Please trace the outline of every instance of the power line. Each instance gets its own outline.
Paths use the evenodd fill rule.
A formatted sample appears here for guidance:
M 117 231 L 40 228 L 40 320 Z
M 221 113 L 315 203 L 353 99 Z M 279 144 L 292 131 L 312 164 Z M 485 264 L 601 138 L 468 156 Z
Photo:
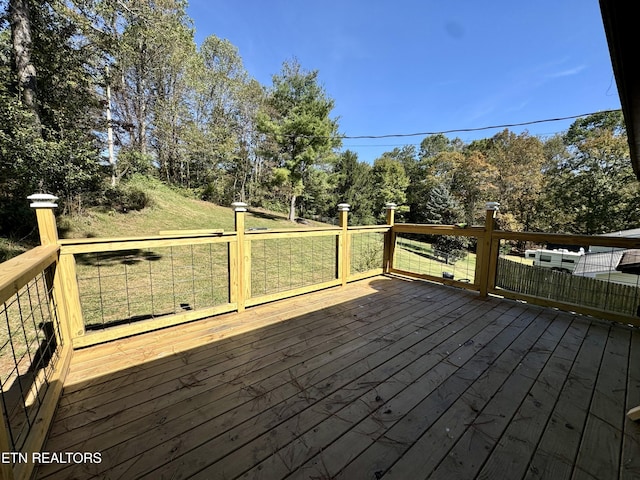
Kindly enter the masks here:
M 610 110 L 604 110 L 597 112 L 593 112 L 576 115 L 546 119 L 523 122 L 471 128 L 444 130 L 440 131 L 392 134 L 374 135 L 345 135 L 339 137 L 342 139 L 373 139 L 396 138 L 433 135 L 454 133 L 473 132 L 501 128 L 507 128 L 559 121 L 575 119 L 599 113 L 610 113 L 622 111 L 621 109 L 614 109 Z M 311 138 L 316 136 L 307 136 Z
M 343 144 L 342 147 L 345 148 L 377 148 L 386 147 L 384 148 L 393 147 L 416 146 L 420 146 L 422 142 L 417 142 L 413 141 L 415 142 L 411 142 L 388 144 L 364 143 L 354 144 Z M 532 134 L 529 136 L 537 138 L 541 140 L 545 140 L 559 134 L 565 133 L 567 130 L 550 133 L 546 133 Z M 468 141 L 462 139 L 463 143 L 468 143 Z

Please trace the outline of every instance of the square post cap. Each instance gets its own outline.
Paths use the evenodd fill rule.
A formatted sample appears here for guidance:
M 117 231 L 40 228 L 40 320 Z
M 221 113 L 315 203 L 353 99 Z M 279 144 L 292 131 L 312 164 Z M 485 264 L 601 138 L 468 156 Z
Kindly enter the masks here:
M 385 203 L 385 209 L 388 210 L 394 210 L 397 208 L 397 204 L 392 202 L 389 202 Z
M 486 210 L 497 211 L 499 210 L 500 203 L 498 202 L 487 202 L 486 205 Z
M 246 212 L 247 210 L 247 204 L 243 202 L 233 202 L 231 205 L 235 213 L 236 212 Z
M 350 205 L 347 203 L 341 203 L 337 205 L 338 211 L 343 212 L 348 212 L 350 209 Z
M 27 198 L 33 202 L 30 205 L 31 208 L 55 208 L 58 206 L 56 202 L 59 198 L 55 196 L 50 194 L 33 194 L 27 197 Z

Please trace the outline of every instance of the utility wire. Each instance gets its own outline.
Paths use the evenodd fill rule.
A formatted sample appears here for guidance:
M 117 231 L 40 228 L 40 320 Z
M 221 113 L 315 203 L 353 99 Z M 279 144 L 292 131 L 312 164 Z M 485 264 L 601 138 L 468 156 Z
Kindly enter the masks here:
M 344 139 L 363 139 L 386 138 L 392 138 L 431 135 L 453 133 L 470 132 L 501 128 L 505 128 L 530 125 L 551 122 L 574 119 L 599 113 L 610 113 L 620 111 L 620 109 L 614 110 L 607 110 L 570 116 L 516 123 L 490 126 L 461 129 L 454 129 L 435 132 L 423 132 L 403 134 L 399 134 L 373 135 L 369 136 L 365 135 L 359 136 L 343 136 Z
M 471 132 L 495 129 L 500 128 L 507 128 L 567 120 L 593 115 L 597 113 L 610 113 L 622 111 L 621 109 L 614 109 L 610 110 L 602 110 L 598 112 L 593 112 L 576 115 L 524 122 L 471 128 L 445 130 L 429 132 L 404 133 L 394 134 L 372 135 L 342 135 L 338 138 L 345 139 L 373 139 L 396 138 L 419 136 L 433 135 L 455 133 Z M 310 138 L 331 138 L 326 136 L 305 135 L 297 137 Z

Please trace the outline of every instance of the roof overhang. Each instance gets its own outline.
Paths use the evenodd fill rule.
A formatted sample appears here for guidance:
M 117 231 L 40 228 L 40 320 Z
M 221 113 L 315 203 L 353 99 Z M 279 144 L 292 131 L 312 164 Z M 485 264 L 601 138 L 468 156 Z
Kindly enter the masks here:
M 615 78 L 626 125 L 632 166 L 637 178 L 640 180 L 640 79 L 638 72 L 638 55 L 640 51 L 640 39 L 638 35 L 637 4 L 633 2 L 617 0 L 600 0 L 600 7 Z

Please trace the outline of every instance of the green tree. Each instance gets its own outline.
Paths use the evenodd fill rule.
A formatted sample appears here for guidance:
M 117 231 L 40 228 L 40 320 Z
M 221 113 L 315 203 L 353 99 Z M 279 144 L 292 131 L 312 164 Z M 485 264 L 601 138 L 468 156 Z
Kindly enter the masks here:
M 425 137 L 420 143 L 419 156 L 422 159 L 434 157 L 440 153 L 445 152 L 449 152 L 462 151 L 464 144 L 459 138 L 450 139 L 442 134 L 436 134 Z
M 502 213 L 511 213 L 516 220 L 518 229 L 531 230 L 539 229 L 542 216 L 540 214 L 542 198 L 545 187 L 545 178 L 543 174 L 546 162 L 543 144 L 538 138 L 531 136 L 526 132 L 518 135 L 505 129 L 487 141 L 478 143 L 474 149 L 485 155 L 487 160 L 494 168 L 495 179 L 492 183 L 495 187 L 496 200 L 501 204 L 500 209 Z
M 568 232 L 572 230 L 567 226 L 573 222 L 573 216 L 569 209 L 564 208 L 560 203 L 562 201 L 562 185 L 565 179 L 564 177 L 566 173 L 561 170 L 561 166 L 565 164 L 571 157 L 570 151 L 564 140 L 564 134 L 557 134 L 545 140 L 544 145 L 545 164 L 543 168 L 544 182 L 545 187 L 542 196 L 540 204 L 540 220 L 539 222 L 540 230 L 548 232 Z
M 457 223 L 463 216 L 462 210 L 445 185 L 439 184 L 432 189 L 421 213 L 426 223 L 431 224 L 438 224 L 449 225 Z M 447 264 L 454 263 L 466 255 L 466 248 L 468 245 L 468 241 L 466 237 L 445 235 L 438 235 L 433 237 L 432 244 L 435 255 L 443 259 Z
M 0 203 L 3 230 L 6 234 L 17 233 L 15 229 L 30 224 L 21 214 L 25 196 L 36 191 L 50 192 L 60 197 L 63 211 L 82 206 L 92 192 L 99 190 L 102 176 L 98 153 L 100 142 L 95 133 L 100 128 L 101 112 L 95 84 L 91 74 L 95 70 L 96 60 L 93 50 L 82 43 L 77 25 L 58 10 L 58 4 L 41 1 L 24 1 L 21 7 L 27 9 L 30 42 L 30 53 L 27 70 L 32 77 L 28 81 L 30 93 L 25 94 L 24 74 L 20 72 L 12 39 L 12 29 L 18 28 L 16 24 L 2 23 L 0 31 L 0 112 L 3 119 L 0 129 L 0 184 L 1 188 Z
M 375 160 L 373 165 L 372 172 L 373 185 L 374 193 L 373 198 L 375 211 L 379 212 L 378 216 L 379 220 L 383 220 L 384 214 L 383 210 L 385 203 L 391 202 L 402 206 L 406 201 L 406 190 L 409 184 L 409 179 L 405 172 L 403 165 L 398 160 L 384 156 Z
M 623 118 L 621 112 L 607 112 L 592 115 L 576 120 L 569 129 L 565 137 L 565 142 L 569 150 L 569 155 L 560 159 L 555 169 L 547 173 L 552 177 L 551 186 L 554 193 L 554 205 L 568 220 L 567 229 L 574 233 L 589 234 L 599 234 L 637 226 L 638 212 L 638 183 L 634 176 L 629 158 L 628 146 Z
M 375 223 L 375 210 L 373 188 L 373 179 L 371 171 L 371 167 L 368 163 L 358 161 L 357 153 L 347 150 L 339 156 L 334 168 L 334 173 L 336 177 L 336 203 L 347 203 L 351 205 L 350 218 L 350 222 L 355 225 Z
M 304 180 L 307 171 L 312 165 L 325 162 L 333 155 L 334 149 L 340 145 L 337 120 L 330 117 L 334 103 L 319 84 L 317 71 L 305 71 L 296 60 L 284 62 L 281 73 L 273 76 L 273 84 L 268 93 L 264 108 L 258 118 L 258 130 L 271 138 L 271 147 L 263 153 L 274 161 L 274 179 L 287 194 L 289 201 L 289 219 L 294 222 L 296 214 L 296 201 L 305 189 Z
M 258 82 L 250 78 L 244 67 L 238 49 L 228 41 L 211 34 L 201 45 L 199 53 L 201 62 L 194 76 L 196 86 L 194 104 L 194 132 L 197 148 L 190 152 L 191 161 L 197 174 L 196 183 L 218 182 L 220 177 L 224 178 L 224 198 L 219 199 L 226 203 L 233 200 L 257 202 L 256 196 L 265 171 L 258 150 L 260 143 L 260 135 L 256 127 L 256 117 L 264 96 L 263 88 Z
M 482 218 L 483 204 L 497 195 L 495 184 L 497 173 L 496 168 L 490 164 L 482 153 L 477 151 L 470 151 L 463 153 L 452 153 L 454 168 L 451 175 L 450 190 L 459 203 L 464 213 L 464 222 L 470 225 Z

